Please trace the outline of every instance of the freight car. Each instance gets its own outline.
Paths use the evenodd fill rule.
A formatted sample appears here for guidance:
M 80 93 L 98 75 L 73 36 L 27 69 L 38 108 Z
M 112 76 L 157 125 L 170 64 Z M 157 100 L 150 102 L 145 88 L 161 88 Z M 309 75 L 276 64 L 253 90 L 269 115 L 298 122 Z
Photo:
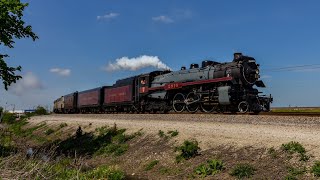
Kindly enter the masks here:
M 56 113 L 64 113 L 64 105 L 65 105 L 64 101 L 64 97 L 63 96 L 59 98 L 54 101 L 54 107 L 53 111 Z
M 239 112 L 243 113 L 250 112 L 258 113 L 262 111 L 269 111 L 273 99 L 271 96 L 259 95 L 260 93 L 255 87 L 266 87 L 260 79 L 259 65 L 254 58 L 242 55 L 242 53 L 235 53 L 232 62 L 221 63 L 209 60 L 203 61 L 201 67 L 197 64 L 191 64 L 189 69 L 182 67 L 180 71 L 156 71 L 120 80 L 119 80 L 112 86 L 98 88 L 78 93 L 77 106 L 72 108 L 77 110 L 77 112 L 108 112 L 135 112 L 139 113 L 150 112 L 154 113 L 159 112 L 165 113 L 172 110 L 179 113 L 186 111 L 194 113 L 200 110 L 204 112 Z
M 63 96 L 64 100 L 64 113 L 77 113 L 78 111 L 77 107 L 79 106 L 77 106 L 78 98 L 77 100 L 78 96 L 78 92 L 76 92 Z
M 84 113 L 90 112 L 91 113 L 97 113 L 102 112 L 102 108 L 101 105 L 104 98 L 104 89 L 108 87 L 106 86 L 102 86 L 104 87 L 100 87 L 84 91 L 78 93 L 77 98 L 77 107 L 79 112 Z

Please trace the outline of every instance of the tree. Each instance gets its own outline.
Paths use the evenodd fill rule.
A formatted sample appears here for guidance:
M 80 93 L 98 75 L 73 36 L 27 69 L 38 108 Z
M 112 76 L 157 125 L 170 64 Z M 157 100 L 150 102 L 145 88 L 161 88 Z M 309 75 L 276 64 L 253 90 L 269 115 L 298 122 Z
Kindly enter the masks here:
M 46 115 L 47 114 L 47 110 L 43 107 L 42 106 L 38 106 L 35 111 L 35 114 L 40 115 Z
M 10 48 L 14 48 L 13 44 L 15 43 L 14 39 L 28 38 L 32 38 L 33 42 L 39 37 L 32 31 L 32 27 L 30 25 L 26 25 L 24 21 L 22 20 L 23 14 L 24 9 L 28 6 L 28 3 L 21 3 L 20 0 L 0 0 L 0 46 L 4 46 Z M 20 75 L 16 75 L 16 71 L 21 71 L 21 66 L 16 67 L 12 67 L 8 66 L 4 59 L 9 56 L 0 52 L 0 78 L 2 81 L 6 90 L 8 90 L 8 86 L 14 83 L 22 77 Z

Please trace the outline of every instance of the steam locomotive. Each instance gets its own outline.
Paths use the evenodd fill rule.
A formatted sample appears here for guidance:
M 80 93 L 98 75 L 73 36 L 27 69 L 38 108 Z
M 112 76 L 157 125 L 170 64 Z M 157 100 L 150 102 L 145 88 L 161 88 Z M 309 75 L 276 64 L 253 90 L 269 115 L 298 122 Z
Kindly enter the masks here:
M 183 67 L 178 71 L 172 71 L 168 70 L 152 72 L 119 80 L 113 86 L 105 86 L 80 92 L 75 92 L 61 97 L 54 101 L 54 112 L 59 113 L 113 113 L 117 112 L 154 113 L 158 112 L 165 113 L 170 111 L 174 111 L 178 113 L 187 112 L 194 113 L 198 111 L 208 112 L 206 113 L 215 112 L 221 113 L 223 112 L 258 113 L 262 111 L 269 111 L 273 99 L 271 96 L 261 95 L 256 87 L 266 87 L 260 78 L 259 65 L 253 57 L 245 56 L 240 53 L 235 53 L 232 62 L 221 63 L 208 60 L 203 61 L 201 67 L 197 64 L 191 64 L 189 69 Z

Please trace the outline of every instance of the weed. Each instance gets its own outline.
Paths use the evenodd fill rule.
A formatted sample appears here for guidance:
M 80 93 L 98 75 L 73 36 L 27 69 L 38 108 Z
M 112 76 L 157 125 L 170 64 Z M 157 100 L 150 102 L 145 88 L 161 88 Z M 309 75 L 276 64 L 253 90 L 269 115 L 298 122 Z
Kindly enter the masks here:
M 198 142 L 196 140 L 190 141 L 186 140 L 181 146 L 177 147 L 176 146 L 176 151 L 180 151 L 180 153 L 177 157 L 176 155 L 176 161 L 179 162 L 183 159 L 187 159 L 186 160 L 196 156 L 197 154 L 198 156 L 198 152 L 200 149 L 199 145 L 198 147 Z
M 167 174 L 170 172 L 170 169 L 166 167 L 161 167 L 159 170 L 162 175 Z
M 47 129 L 44 133 L 47 135 L 49 135 L 55 132 L 53 129 L 49 128 L 50 129 Z
M 298 142 L 290 141 L 292 142 L 290 142 L 286 144 L 282 144 L 282 148 L 287 152 L 291 154 L 296 153 L 298 153 L 300 156 L 300 161 L 305 161 L 309 160 L 310 157 L 305 154 L 306 152 L 305 148 Z
M 158 134 L 160 138 L 161 136 L 161 138 L 165 136 L 165 133 L 161 130 L 159 130 Z
M 214 175 L 223 170 L 223 162 L 221 160 L 217 160 L 213 159 L 215 160 L 209 160 L 208 159 L 207 164 L 202 164 L 198 166 L 195 170 L 195 172 L 196 174 L 201 176 L 203 178 L 209 175 Z
M 199 165 L 195 170 L 195 173 L 199 175 L 204 178 L 205 177 L 209 175 L 211 175 L 212 172 L 210 168 L 204 164 Z
M 169 133 L 171 137 L 174 137 L 178 135 L 180 133 L 176 130 L 174 131 L 168 131 L 168 135 Z
M 59 126 L 60 130 L 61 129 L 65 127 L 69 125 L 66 123 L 61 123 Z
M 288 167 L 288 175 L 286 175 L 284 179 L 287 180 L 296 180 L 298 179 L 297 176 L 301 175 L 305 173 L 306 173 L 306 167 L 303 167 L 301 170 L 300 168 Z
M 222 171 L 224 167 L 223 166 L 223 162 L 221 160 L 217 160 L 213 159 L 214 160 L 208 160 L 207 162 L 209 166 L 212 171 L 212 173 L 213 175 L 219 172 L 220 171 Z
M 245 177 L 249 178 L 253 175 L 255 170 L 256 170 L 252 165 L 248 164 L 238 164 L 237 166 L 236 164 L 236 168 L 235 166 L 230 173 L 230 175 L 235 176 L 240 179 Z
M 282 148 L 287 152 L 291 153 L 292 154 L 296 152 L 297 153 L 302 154 L 306 152 L 304 147 L 298 142 L 290 141 L 292 142 L 290 142 L 286 144 L 282 144 Z
M 154 168 L 154 166 L 156 166 L 159 162 L 159 160 L 156 160 L 152 161 L 145 166 L 145 171 L 148 171 Z
M 288 170 L 289 174 L 293 175 L 294 176 L 302 175 L 302 174 L 306 173 L 306 167 L 304 167 L 300 169 L 301 168 L 288 167 Z
M 96 168 L 91 171 L 87 172 L 83 177 L 85 178 L 83 179 L 101 179 L 116 180 L 120 180 L 125 179 L 125 173 L 120 170 L 116 168 L 111 168 L 107 166 L 101 166 L 97 168 Z
M 298 180 L 297 177 L 290 174 L 287 175 L 283 178 L 286 180 Z
M 268 154 L 271 155 L 272 158 L 277 158 L 278 156 L 277 151 L 273 148 L 275 147 L 272 147 L 268 149 Z
M 316 161 L 314 165 L 312 167 L 311 172 L 315 175 L 313 176 L 320 177 L 320 161 Z

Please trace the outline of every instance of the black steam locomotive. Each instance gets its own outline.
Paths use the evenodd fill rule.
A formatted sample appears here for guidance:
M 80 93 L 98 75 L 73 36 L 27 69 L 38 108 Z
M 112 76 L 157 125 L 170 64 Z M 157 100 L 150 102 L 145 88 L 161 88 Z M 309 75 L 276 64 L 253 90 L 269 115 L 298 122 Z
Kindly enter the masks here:
M 257 113 L 270 110 L 270 104 L 273 100 L 272 96 L 259 95 L 259 91 L 254 87 L 265 87 L 264 83 L 260 80 L 259 67 L 254 58 L 242 55 L 242 53 L 235 53 L 234 58 L 232 62 L 222 63 L 207 60 L 202 62 L 201 68 L 198 64 L 191 64 L 189 69 L 182 67 L 180 71 L 157 71 L 128 78 L 119 80 L 112 86 L 106 86 L 80 92 L 75 92 L 71 95 L 63 96 L 55 101 L 54 111 L 63 113 L 78 112 L 104 112 L 108 113 L 117 112 L 135 112 L 139 113 L 150 112 L 154 113 L 159 112 L 165 113 L 172 110 L 179 113 L 186 111 L 192 113 L 199 111 L 208 112 L 229 112 L 234 113 L 238 112 L 243 113 L 250 112 Z

